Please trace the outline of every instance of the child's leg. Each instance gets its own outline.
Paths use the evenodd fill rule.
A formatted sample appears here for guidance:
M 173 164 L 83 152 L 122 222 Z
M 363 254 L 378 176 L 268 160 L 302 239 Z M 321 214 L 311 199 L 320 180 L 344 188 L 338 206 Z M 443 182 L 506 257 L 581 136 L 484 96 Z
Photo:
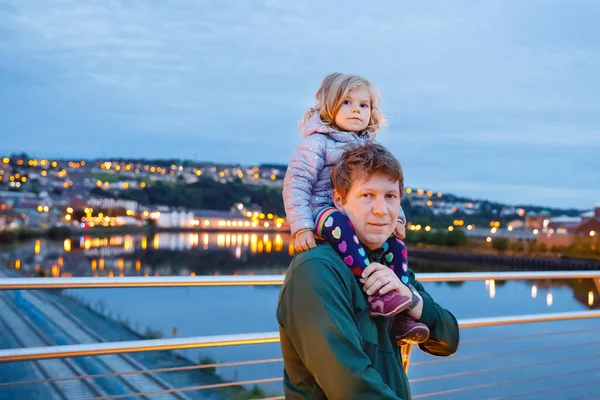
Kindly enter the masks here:
M 336 252 L 351 269 L 355 276 L 360 276 L 362 272 L 370 263 L 366 254 L 365 250 L 360 243 L 356 235 L 353 227 L 349 219 L 342 213 L 334 207 L 327 207 L 320 209 L 315 218 L 316 235 L 328 241 Z
M 370 263 L 365 250 L 361 244 L 348 217 L 332 206 L 317 211 L 315 217 L 316 235 L 327 240 L 336 252 L 351 269 L 355 276 L 360 276 L 364 270 Z M 410 305 L 411 301 L 409 297 L 400 295 L 397 291 L 392 291 L 382 295 L 375 293 L 368 297 L 368 302 L 370 306 L 371 315 L 388 317 L 400 313 Z
M 383 255 L 390 268 L 392 269 L 401 281 L 403 283 L 408 286 L 409 282 L 408 269 L 407 248 L 403 241 L 394 236 L 390 236 L 383 246 L 385 250 Z
M 383 255 L 390 268 L 392 268 L 402 283 L 409 286 L 408 265 L 407 248 L 403 241 L 391 235 L 384 245 L 385 250 Z M 425 342 L 429 337 L 430 332 L 428 327 L 424 324 L 416 320 L 405 314 L 397 316 L 394 324 L 396 340 L 399 342 L 416 344 Z

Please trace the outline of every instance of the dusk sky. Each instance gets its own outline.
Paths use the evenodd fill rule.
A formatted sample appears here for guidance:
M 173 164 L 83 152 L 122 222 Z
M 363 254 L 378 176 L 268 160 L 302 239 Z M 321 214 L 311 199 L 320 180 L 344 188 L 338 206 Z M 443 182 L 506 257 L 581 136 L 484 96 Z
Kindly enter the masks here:
M 104 157 L 171 158 L 250 164 L 268 162 L 287 163 L 293 148 L 301 139 L 296 123 L 314 102 L 314 93 L 325 74 L 338 71 L 363 75 L 382 90 L 382 109 L 390 123 L 377 136 L 403 163 L 408 186 L 518 204 L 592 208 L 600 199 L 600 1 L 587 0 L 421 1 L 257 1 L 0 0 L 0 156 L 22 151 L 41 157 Z

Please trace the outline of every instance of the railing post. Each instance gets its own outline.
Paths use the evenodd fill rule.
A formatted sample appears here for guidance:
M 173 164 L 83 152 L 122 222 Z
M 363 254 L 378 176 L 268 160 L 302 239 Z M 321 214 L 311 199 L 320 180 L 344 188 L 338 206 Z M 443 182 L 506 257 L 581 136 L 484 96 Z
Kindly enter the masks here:
M 410 363 L 410 359 L 413 346 L 414 345 L 410 344 L 403 343 L 400 347 L 400 352 L 402 360 L 403 367 L 406 374 L 408 374 L 408 371 Z

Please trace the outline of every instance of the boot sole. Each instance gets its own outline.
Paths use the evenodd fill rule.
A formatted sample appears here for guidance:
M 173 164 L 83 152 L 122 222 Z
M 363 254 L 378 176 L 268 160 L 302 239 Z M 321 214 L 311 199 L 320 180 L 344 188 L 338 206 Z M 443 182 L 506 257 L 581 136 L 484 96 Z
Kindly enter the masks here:
M 396 337 L 398 344 L 419 344 L 424 342 L 428 340 L 430 333 L 429 329 L 420 326 L 416 326 L 411 329 L 405 333 L 402 337 Z

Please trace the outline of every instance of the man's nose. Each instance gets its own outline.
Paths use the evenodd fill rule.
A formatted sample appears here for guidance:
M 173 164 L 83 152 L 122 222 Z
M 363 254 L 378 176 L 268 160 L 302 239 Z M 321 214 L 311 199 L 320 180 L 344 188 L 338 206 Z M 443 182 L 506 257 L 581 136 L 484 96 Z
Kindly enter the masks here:
M 373 203 L 373 207 L 372 211 L 374 215 L 382 216 L 387 214 L 387 207 L 386 203 L 384 199 L 380 197 L 376 197 Z

